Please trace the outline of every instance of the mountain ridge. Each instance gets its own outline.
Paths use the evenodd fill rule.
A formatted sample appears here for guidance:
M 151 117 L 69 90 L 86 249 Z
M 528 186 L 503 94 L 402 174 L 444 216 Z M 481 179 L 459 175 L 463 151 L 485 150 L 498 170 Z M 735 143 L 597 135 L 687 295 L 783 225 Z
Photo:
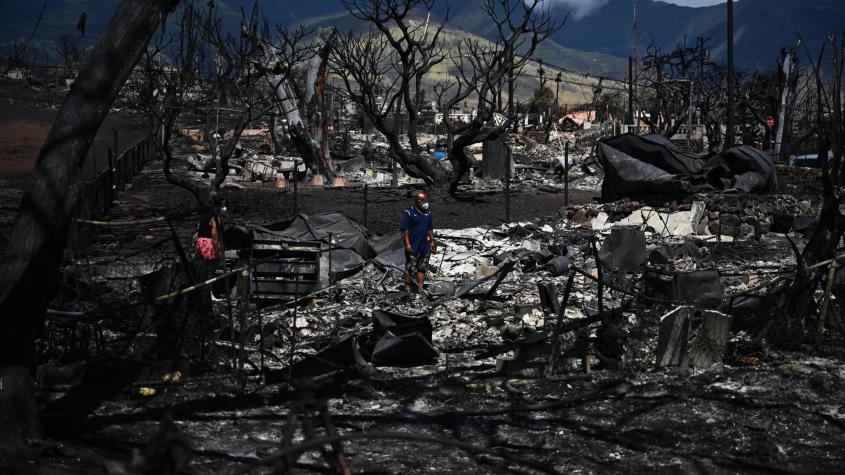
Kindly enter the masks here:
M 775 66 L 780 49 L 795 44 L 800 36 L 814 54 L 829 32 L 841 33 L 845 24 L 845 0 L 741 0 L 735 4 L 735 62 L 738 69 L 770 69 Z M 584 18 L 569 17 L 564 25 L 538 53 L 538 57 L 549 63 L 589 73 L 622 77 L 626 68 L 627 57 L 631 54 L 632 14 L 631 0 L 608 0 Z M 638 0 L 638 51 L 641 58 L 651 43 L 658 44 L 665 52 L 684 40 L 691 44 L 699 37 L 705 38 L 713 57 L 723 62 L 726 45 L 725 6 L 721 5 L 693 8 L 652 0 Z M 80 12 L 87 11 L 87 44 L 91 44 L 104 28 L 116 9 L 119 0 L 48 0 L 45 14 L 33 41 L 33 49 L 46 57 L 56 54 L 52 43 L 63 33 L 77 34 L 75 27 Z M 312 0 L 308 2 L 266 1 L 258 3 L 271 23 L 290 24 L 305 23 L 314 26 L 328 26 L 333 23 L 347 26 L 356 24 L 338 0 Z M 449 9 L 449 27 L 491 39 L 495 36 L 492 26 L 475 2 L 441 2 L 435 3 L 434 18 L 442 18 Z M 32 33 L 42 2 L 14 2 L 5 7 L 5 16 L 0 22 L 0 44 L 7 46 L 17 38 L 25 40 Z M 218 7 L 232 27 L 236 28 L 242 6 L 249 11 L 253 0 L 217 0 Z M 561 20 L 568 10 L 562 3 L 555 3 L 550 12 Z

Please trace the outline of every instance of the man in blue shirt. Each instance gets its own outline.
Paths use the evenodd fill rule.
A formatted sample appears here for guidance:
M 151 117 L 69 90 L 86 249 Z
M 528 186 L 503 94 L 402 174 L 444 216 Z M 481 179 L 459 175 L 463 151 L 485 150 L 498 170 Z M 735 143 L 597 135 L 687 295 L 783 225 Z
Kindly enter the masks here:
M 435 251 L 436 247 L 427 193 L 421 191 L 416 193 L 414 205 L 403 212 L 401 228 L 406 258 L 405 277 L 406 288 L 410 291 L 424 288 L 425 272 L 428 266 L 429 253 Z M 414 278 L 416 279 L 416 286 L 412 283 Z

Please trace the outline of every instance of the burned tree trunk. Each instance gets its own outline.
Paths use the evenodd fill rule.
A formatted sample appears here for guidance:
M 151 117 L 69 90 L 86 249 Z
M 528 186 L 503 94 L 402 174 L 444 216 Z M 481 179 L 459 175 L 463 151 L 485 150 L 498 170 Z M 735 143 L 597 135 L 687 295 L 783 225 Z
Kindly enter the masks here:
M 218 150 L 217 144 L 217 140 L 213 140 L 211 149 L 215 164 L 215 174 L 210 184 L 209 195 L 201 201 L 209 206 L 213 197 L 219 195 L 221 186 L 228 176 L 229 160 L 234 154 L 240 138 L 252 118 L 251 114 L 244 114 L 239 120 L 234 128 L 232 136 L 222 149 Z
M 0 332 L 0 365 L 4 376 L 15 380 L 4 380 L 4 387 L 20 389 L 16 395 L 7 390 L 0 393 L 0 434 L 11 443 L 32 435 L 20 421 L 33 417 L 34 404 L 27 404 L 28 395 L 21 388 L 31 387 L 31 381 L 21 381 L 29 377 L 29 372 L 17 368 L 33 369 L 35 362 L 35 339 L 41 328 L 48 303 L 58 290 L 58 270 L 66 242 L 68 227 L 77 201 L 82 167 L 96 133 L 125 81 L 140 58 L 153 33 L 177 5 L 179 0 L 123 0 L 73 86 L 56 118 L 37 160 L 31 184 L 24 196 L 0 266 L 0 318 L 3 328 Z
M 306 108 L 310 127 L 310 135 L 315 145 L 317 154 L 316 161 L 319 173 L 334 177 L 334 171 L 330 154 L 329 125 L 331 118 L 326 110 L 325 95 L 327 76 L 327 61 L 336 34 L 333 29 L 327 36 L 321 38 L 318 53 L 312 60 L 308 70 L 305 99 Z
M 385 137 L 389 145 L 389 153 L 392 159 L 398 163 L 410 176 L 417 178 L 423 179 L 427 185 L 432 186 L 441 181 L 445 178 L 445 173 L 431 160 L 426 157 L 404 150 L 400 143 L 398 133 L 390 127 L 380 118 L 375 118 L 374 125 Z
M 294 84 L 289 79 L 289 71 L 275 71 L 269 67 L 265 73 L 266 79 L 274 91 L 278 107 L 287 120 L 288 130 L 294 146 L 309 168 L 317 170 L 330 178 L 334 178 L 334 169 L 331 159 L 328 125 L 330 121 L 325 106 L 325 90 L 327 75 L 327 62 L 336 33 L 333 31 L 326 36 L 320 38 L 317 53 L 312 59 L 307 72 L 307 81 L 305 95 L 298 94 Z M 270 64 L 279 63 L 273 47 L 268 45 Z
M 497 138 L 507 130 L 512 122 L 508 121 L 487 131 L 483 131 L 484 122 L 476 117 L 471 124 L 456 137 L 454 139 L 450 147 L 448 156 L 453 168 L 453 173 L 450 178 L 449 193 L 454 197 L 456 196 L 457 188 L 461 180 L 463 180 L 470 168 L 470 159 L 465 152 L 465 147 L 488 140 Z
M 281 80 L 275 88 L 276 101 L 287 122 L 288 131 L 290 135 L 292 143 L 309 168 L 314 169 L 318 169 L 320 162 L 320 152 L 318 147 L 322 143 L 313 139 L 306 127 L 292 88 L 290 84 L 285 80 Z M 268 78 L 271 84 L 275 84 L 274 78 Z

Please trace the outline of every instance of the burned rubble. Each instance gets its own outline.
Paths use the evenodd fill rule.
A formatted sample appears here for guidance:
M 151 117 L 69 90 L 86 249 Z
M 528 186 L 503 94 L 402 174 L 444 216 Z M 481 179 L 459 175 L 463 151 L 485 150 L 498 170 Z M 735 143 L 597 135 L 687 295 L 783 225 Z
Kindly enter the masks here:
M 789 463 L 826 472 L 836 466 L 833 445 L 844 424 L 838 395 L 844 375 L 836 358 L 772 350 L 754 343 L 760 323 L 751 310 L 767 281 L 791 274 L 796 263 L 787 241 L 804 242 L 800 229 L 771 230 L 775 216 L 808 214 L 812 207 L 788 195 L 702 194 L 662 208 L 627 200 L 603 204 L 569 205 L 559 215 L 539 220 L 472 228 L 438 229 L 439 250 L 431 260 L 431 278 L 424 293 L 413 300 L 400 284 L 404 257 L 397 235 L 378 235 L 341 213 L 304 215 L 276 223 L 242 224 L 227 231 L 227 265 L 213 289 L 227 297 L 213 302 L 204 316 L 176 317 L 183 322 L 197 319 L 208 327 L 188 330 L 182 351 L 192 360 L 205 352 L 209 368 L 180 364 L 147 368 L 131 361 L 157 344 L 155 334 L 138 334 L 125 341 L 123 366 L 46 364 L 39 378 L 43 392 L 58 397 L 44 417 L 68 417 L 63 388 L 112 385 L 118 392 L 83 423 L 97 445 L 108 439 L 153 448 L 156 431 L 170 430 L 191 449 L 193 466 L 202 471 L 233 471 L 255 464 L 344 467 L 359 471 L 469 470 L 474 471 L 626 471 L 633 467 L 688 471 L 701 464 L 715 469 L 771 471 Z M 732 216 L 758 225 L 742 233 L 713 234 L 709 216 Z M 160 280 L 183 272 L 175 261 L 171 273 L 154 273 L 139 282 L 144 294 L 167 294 Z M 174 419 L 168 429 L 156 429 L 164 412 Z M 108 323 L 99 331 L 115 335 L 127 332 Z M 796 430 L 814 434 L 815 443 L 795 438 Z M 325 451 L 307 449 L 310 440 L 324 440 Z M 106 466 L 126 466 L 115 453 Z M 142 324 L 150 318 L 144 310 L 132 317 Z M 304 447 L 285 459 L 284 447 Z M 422 448 L 442 454 L 436 458 L 423 456 Z M 71 440 L 66 451 L 81 450 Z M 115 370 L 126 378 L 113 381 Z
M 845 40 L 831 35 L 833 70 L 825 76 L 824 53 L 798 71 L 796 49 L 782 51 L 778 72 L 734 76 L 733 58 L 724 69 L 702 41 L 664 53 L 656 42 L 637 58 L 636 43 L 624 77 L 606 77 L 543 61 L 550 54 L 570 54 L 568 48 L 543 48 L 569 19 L 543 1 L 482 0 L 475 13 L 494 31 L 492 40 L 460 29 L 434 0 L 344 1 L 338 11 L 301 26 L 271 24 L 258 2 L 238 16 L 227 2 L 124 0 L 86 62 L 67 68 L 69 86 L 60 89 L 58 65 L 52 79 L 28 79 L 25 88 L 51 88 L 48 104 L 60 111 L 30 174 L 14 180 L 1 176 L 0 243 L 0 321 L 0 473 L 192 474 L 303 473 L 837 473 L 845 460 L 845 304 L 842 138 L 841 64 L 845 63 Z M 139 124 L 127 144 L 115 128 L 105 151 L 90 147 L 105 118 L 121 108 Z M 84 40 L 86 12 L 77 25 Z
M 227 226 L 225 263 L 208 284 L 184 254 L 191 229 L 184 220 L 155 218 L 167 206 L 156 167 L 122 195 L 110 221 L 85 225 L 96 237 L 63 270 L 72 288 L 51 306 L 44 351 L 49 360 L 39 368 L 37 380 L 45 425 L 64 442 L 44 442 L 39 458 L 69 471 L 93 463 L 106 473 L 150 473 L 160 466 L 235 473 L 264 467 L 365 472 L 441 471 L 626 472 L 630 469 L 760 471 L 832 471 L 840 462 L 838 445 L 845 422 L 840 390 L 845 376 L 832 341 L 813 353 L 770 348 L 760 330 L 767 317 L 766 290 L 792 275 L 798 263 L 790 245 L 805 246 L 817 224 L 818 201 L 812 193 L 785 194 L 772 187 L 760 190 L 689 189 L 668 199 L 644 193 L 602 201 L 598 192 L 607 170 L 586 146 L 574 148 L 568 186 L 592 191 L 597 199 L 548 209 L 548 216 L 498 225 L 437 227 L 438 250 L 429 262 L 430 280 L 416 297 L 401 284 L 405 255 L 397 232 L 377 233 L 358 220 L 361 185 L 390 191 L 391 168 L 362 154 L 336 163 L 339 182 L 324 188 L 296 170 L 297 162 L 253 152 L 259 140 L 243 140 L 229 165 L 229 192 L 254 193 L 256 181 L 271 189 L 263 201 L 300 195 L 303 201 L 334 189 L 348 197 L 342 211 L 278 215 L 272 208 Z M 521 148 L 517 138 L 512 194 L 533 189 L 556 195 L 563 188 L 549 161 L 559 151 L 551 144 Z M 215 165 L 188 151 L 178 172 L 196 181 L 209 180 Z M 841 336 L 838 282 L 820 299 L 835 302 L 827 323 Z M 504 191 L 496 182 L 480 178 L 468 185 L 477 196 Z M 457 201 L 443 214 L 467 215 L 466 207 Z M 398 182 L 409 191 L 423 184 L 406 176 Z M 786 179 L 793 190 L 803 181 Z M 354 140 L 364 150 L 368 137 Z

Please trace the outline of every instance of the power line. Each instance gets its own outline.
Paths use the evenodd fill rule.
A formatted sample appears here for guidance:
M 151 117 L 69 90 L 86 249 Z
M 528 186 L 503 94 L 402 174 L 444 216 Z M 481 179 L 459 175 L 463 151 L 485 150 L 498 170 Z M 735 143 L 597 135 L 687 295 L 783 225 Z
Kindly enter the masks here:
M 26 44 L 20 54 L 22 56 L 26 51 L 29 47 L 39 27 L 46 9 L 47 4 L 47 0 L 44 0 L 38 17 Z

